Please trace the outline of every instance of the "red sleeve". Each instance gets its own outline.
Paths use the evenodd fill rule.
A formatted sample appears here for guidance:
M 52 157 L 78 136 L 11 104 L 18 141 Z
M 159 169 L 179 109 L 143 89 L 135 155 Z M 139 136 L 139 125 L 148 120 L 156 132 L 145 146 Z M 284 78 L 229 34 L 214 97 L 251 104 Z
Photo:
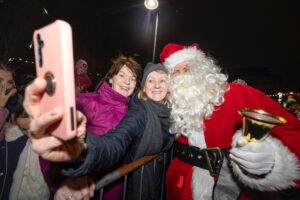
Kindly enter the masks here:
M 81 75 L 77 75 L 75 79 L 75 81 L 76 85 L 81 87 L 85 89 L 86 89 L 92 86 L 92 82 L 88 75 L 86 74 L 79 74 Z
M 287 121 L 285 124 L 276 126 L 271 130 L 271 134 L 277 138 L 293 153 L 294 153 L 298 160 L 299 166 L 300 164 L 300 121 L 294 116 L 290 113 L 284 109 L 284 107 L 260 91 L 251 87 L 243 86 L 244 87 L 237 86 L 241 96 L 242 100 L 247 102 L 246 105 L 253 109 L 262 109 L 267 112 L 277 115 L 286 119 Z M 298 181 L 298 187 L 300 187 L 300 181 Z M 237 88 L 234 85 L 233 88 Z

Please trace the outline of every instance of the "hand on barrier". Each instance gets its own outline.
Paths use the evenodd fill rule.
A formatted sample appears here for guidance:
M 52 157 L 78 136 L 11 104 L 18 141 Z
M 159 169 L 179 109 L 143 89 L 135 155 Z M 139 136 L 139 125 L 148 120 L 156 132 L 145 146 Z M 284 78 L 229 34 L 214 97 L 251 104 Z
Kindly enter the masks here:
M 92 180 L 92 179 L 87 176 L 81 176 L 83 177 L 73 178 L 69 178 L 65 180 L 55 193 L 54 198 L 54 200 L 87 200 L 94 196 L 95 186 L 95 185 Z

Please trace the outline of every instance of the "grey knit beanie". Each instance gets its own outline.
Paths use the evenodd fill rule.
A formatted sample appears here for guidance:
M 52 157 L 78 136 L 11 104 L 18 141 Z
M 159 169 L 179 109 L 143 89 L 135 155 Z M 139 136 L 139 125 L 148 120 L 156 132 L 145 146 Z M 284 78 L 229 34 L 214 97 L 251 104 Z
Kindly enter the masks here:
M 143 74 L 142 80 L 141 83 L 141 88 L 144 88 L 145 83 L 147 78 L 150 73 L 154 71 L 161 70 L 167 73 L 168 73 L 168 71 L 163 64 L 159 63 L 155 64 L 151 62 L 148 62 L 144 69 Z

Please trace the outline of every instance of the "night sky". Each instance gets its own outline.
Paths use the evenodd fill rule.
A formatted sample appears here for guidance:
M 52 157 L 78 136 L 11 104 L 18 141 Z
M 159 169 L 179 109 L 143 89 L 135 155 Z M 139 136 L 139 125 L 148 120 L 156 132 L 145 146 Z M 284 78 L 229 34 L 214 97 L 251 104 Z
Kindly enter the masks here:
M 228 74 L 230 82 L 237 78 L 243 79 L 250 85 L 270 94 L 289 91 L 300 92 L 300 80 L 299 75 L 300 59 L 300 26 L 299 7 L 296 0 L 251 0 L 235 1 L 211 0 L 207 1 L 197 0 L 167 0 L 161 1 L 158 10 L 154 12 L 148 11 L 143 4 L 143 0 L 108 0 L 104 1 L 94 0 L 39 0 L 0 0 L 0 59 L 6 62 L 12 57 L 19 57 L 26 60 L 33 60 L 33 49 L 29 48 L 33 31 L 57 19 L 63 19 L 70 23 L 73 29 L 74 51 L 74 59 L 83 58 L 88 61 L 90 73 L 96 83 L 99 78 L 96 74 L 104 74 L 110 64 L 110 60 L 120 53 L 127 54 L 134 54 L 143 65 L 152 59 L 155 17 L 157 11 L 159 17 L 156 54 L 155 61 L 159 63 L 159 54 L 165 44 L 172 42 L 188 45 L 195 43 L 199 43 L 203 51 L 217 60 L 219 65 L 223 68 L 223 72 Z M 14 64 L 19 77 L 27 73 L 34 73 L 34 65 L 15 61 Z

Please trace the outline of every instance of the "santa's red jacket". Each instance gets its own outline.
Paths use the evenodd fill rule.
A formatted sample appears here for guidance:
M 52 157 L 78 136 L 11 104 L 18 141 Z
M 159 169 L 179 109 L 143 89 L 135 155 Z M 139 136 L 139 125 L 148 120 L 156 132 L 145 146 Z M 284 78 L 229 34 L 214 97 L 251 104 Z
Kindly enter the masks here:
M 299 187 L 300 185 L 298 174 L 300 154 L 300 121 L 289 113 L 279 104 L 258 90 L 251 87 L 239 84 L 230 84 L 230 88 L 226 93 L 224 97 L 225 101 L 221 106 L 216 108 L 212 115 L 209 119 L 204 120 L 204 137 L 207 148 L 216 147 L 227 149 L 231 148 L 232 141 L 236 130 L 242 128 L 242 118 L 237 110 L 244 108 L 255 109 L 262 109 L 267 112 L 283 117 L 287 120 L 287 124 L 276 126 L 271 130 L 271 134 L 276 143 L 275 155 L 276 154 L 274 167 L 271 173 L 258 180 L 254 179 L 250 179 L 241 174 L 239 179 L 245 187 L 242 186 L 241 193 L 239 199 L 275 199 L 276 192 L 259 192 L 271 187 L 276 188 L 283 188 L 289 185 Z M 167 199 L 172 200 L 181 199 L 187 200 L 192 199 L 200 193 L 212 189 L 213 184 L 201 181 L 201 176 L 195 177 L 192 172 L 196 167 L 183 162 L 175 157 L 168 168 L 166 180 L 167 188 Z M 180 136 L 177 141 L 188 144 L 187 138 Z

